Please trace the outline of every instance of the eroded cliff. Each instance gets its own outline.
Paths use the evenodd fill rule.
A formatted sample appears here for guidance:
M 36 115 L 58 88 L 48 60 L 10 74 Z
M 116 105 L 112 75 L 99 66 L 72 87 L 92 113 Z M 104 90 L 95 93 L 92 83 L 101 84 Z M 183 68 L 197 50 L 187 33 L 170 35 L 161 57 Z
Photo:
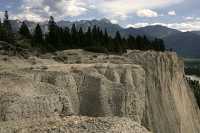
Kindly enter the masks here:
M 77 132 L 115 132 L 117 131 L 127 133 L 144 133 L 149 132 L 139 125 L 142 125 L 154 133 L 196 133 L 200 132 L 199 114 L 199 110 L 197 106 L 192 93 L 185 80 L 183 67 L 185 66 L 174 53 L 163 53 L 134 51 L 130 51 L 126 54 L 121 56 L 100 54 L 87 52 L 80 50 L 61 51 L 53 55 L 45 55 L 39 58 L 33 57 L 26 59 L 22 59 L 15 57 L 2 56 L 0 60 L 1 65 L 0 74 L 0 132 L 4 133 L 27 132 L 53 132 L 57 133 L 64 132 L 73 132 L 73 130 Z M 118 125 L 117 129 L 113 130 L 116 125 Z M 88 116 L 86 117 L 74 117 L 76 116 Z M 94 121 L 92 123 L 88 122 L 90 120 Z M 69 121 L 74 124 L 68 124 Z

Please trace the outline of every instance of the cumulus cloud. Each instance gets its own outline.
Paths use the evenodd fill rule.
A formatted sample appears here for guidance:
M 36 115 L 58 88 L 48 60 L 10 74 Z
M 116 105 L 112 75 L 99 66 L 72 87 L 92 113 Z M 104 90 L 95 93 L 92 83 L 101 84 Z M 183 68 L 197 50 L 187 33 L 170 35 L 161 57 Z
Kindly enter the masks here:
M 169 10 L 168 15 L 172 16 L 176 16 L 176 12 L 173 10 L 174 11 L 170 11 Z
M 138 11 L 138 10 L 147 9 L 153 9 L 159 7 L 169 6 L 169 5 L 177 3 L 182 1 L 184 0 L 148 0 L 148 2 L 145 0 L 93 0 L 95 1 L 99 1 L 96 3 L 100 3 L 98 5 L 100 11 L 105 12 L 110 15 L 118 16 L 120 16 L 116 14 L 126 15 L 131 14 L 132 14 Z
M 55 16 L 57 20 L 62 19 L 63 19 L 69 16 L 71 17 L 83 15 L 91 10 L 95 10 L 105 17 L 112 19 L 124 20 L 128 18 L 128 15 L 135 13 L 139 10 L 146 9 L 153 9 L 159 7 L 167 6 L 173 4 L 183 1 L 184 0 L 148 0 L 148 2 L 145 0 L 21 0 L 22 2 L 20 9 L 19 14 L 14 14 L 15 18 L 32 20 L 39 21 L 46 19 L 51 15 Z M 154 16 L 158 15 L 154 12 L 149 11 L 151 10 L 145 10 L 143 14 L 148 16 L 148 14 L 152 14 L 149 16 Z
M 158 17 L 158 13 L 152 10 L 148 9 L 141 9 L 143 10 L 138 10 L 136 14 L 138 15 L 136 16 L 143 17 Z
M 111 21 L 111 23 L 116 24 L 118 23 L 118 20 L 113 19 L 109 21 Z
M 19 9 L 20 10 L 18 14 L 14 15 L 13 14 L 14 18 L 31 20 L 38 21 L 44 21 L 49 18 L 50 15 L 55 16 L 57 20 L 63 19 L 68 16 L 72 17 L 81 15 L 82 14 L 86 12 L 88 7 L 85 3 L 80 0 L 23 0 L 21 5 Z
M 194 19 L 196 19 L 196 20 L 200 21 L 200 17 L 198 17 Z
M 195 18 L 193 17 L 189 16 L 184 18 L 187 20 L 193 20 Z
M 194 20 L 196 21 L 188 21 L 180 23 L 143 23 L 129 24 L 125 27 L 129 28 L 128 27 L 138 28 L 147 26 L 152 25 L 160 25 L 175 29 L 177 29 L 181 31 L 199 31 L 200 29 L 200 21 Z
M 129 24 L 125 27 L 128 28 L 136 28 L 145 27 L 151 24 L 147 23 L 136 23 L 134 24 Z

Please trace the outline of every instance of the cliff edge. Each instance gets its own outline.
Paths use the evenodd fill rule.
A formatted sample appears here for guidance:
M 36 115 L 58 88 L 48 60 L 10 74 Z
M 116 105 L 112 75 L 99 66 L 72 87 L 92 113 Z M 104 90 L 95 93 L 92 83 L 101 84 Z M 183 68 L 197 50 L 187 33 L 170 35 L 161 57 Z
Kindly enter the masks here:
M 114 55 L 108 55 L 88 52 L 81 50 L 68 50 L 51 54 L 47 54 L 40 57 L 30 57 L 27 59 L 2 55 L 0 59 L 0 132 L 4 133 L 45 132 L 52 132 L 56 133 L 69 132 L 109 132 L 138 133 L 145 133 L 149 132 L 160 133 L 200 133 L 200 127 L 199 110 L 191 90 L 186 82 L 184 74 L 184 64 L 175 53 L 161 53 L 149 51 L 145 52 L 137 51 L 130 51 L 126 54 L 120 56 Z

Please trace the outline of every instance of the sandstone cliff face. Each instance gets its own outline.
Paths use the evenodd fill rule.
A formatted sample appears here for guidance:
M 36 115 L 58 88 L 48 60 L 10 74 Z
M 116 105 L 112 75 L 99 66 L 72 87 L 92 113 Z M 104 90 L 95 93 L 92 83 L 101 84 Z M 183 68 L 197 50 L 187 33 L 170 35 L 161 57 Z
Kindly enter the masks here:
M 184 73 L 183 64 L 174 53 L 164 53 L 148 52 L 132 51 L 122 56 L 117 56 L 107 55 L 85 52 L 81 50 L 72 50 L 70 51 L 59 52 L 55 56 L 45 56 L 41 58 L 32 57 L 28 59 L 19 59 L 8 57 L 4 57 L 0 59 L 1 66 L 0 75 L 0 133 L 43 132 L 53 132 L 57 133 L 77 131 L 78 132 L 117 132 L 118 130 L 125 133 L 144 133 L 149 132 L 139 125 L 142 125 L 154 133 L 196 133 L 200 132 L 199 111 L 192 93 L 185 80 Z M 89 116 L 87 117 L 73 117 L 75 116 Z M 93 122 L 89 122 L 91 119 Z
M 134 129 L 133 125 L 135 125 L 133 121 L 137 121 L 140 125 L 142 119 L 145 105 L 145 75 L 144 71 L 140 66 L 129 64 L 124 64 L 120 65 L 114 64 L 92 64 L 70 65 L 63 65 L 59 64 L 58 66 L 54 66 L 50 65 L 46 71 L 38 70 L 32 70 L 24 69 L 15 71 L 15 75 L 13 72 L 5 72 L 1 74 L 0 87 L 1 85 L 0 112 L 0 121 L 5 122 L 13 121 L 18 122 L 22 120 L 39 120 L 55 116 L 55 113 L 62 117 L 66 116 L 77 115 L 96 117 L 105 117 L 101 119 L 107 119 L 107 117 L 111 116 L 126 117 L 131 119 L 129 120 L 125 120 L 124 124 L 127 124 L 130 130 L 121 131 L 126 133 L 134 131 L 139 133 L 148 132 L 141 127 L 141 130 Z M 16 131 L 23 132 L 19 129 L 24 128 L 22 124 L 16 126 L 2 127 L 1 132 L 12 132 Z M 91 132 L 97 132 L 92 127 Z M 87 132 L 91 128 L 87 129 L 86 127 L 85 132 Z M 108 132 L 113 132 L 110 128 Z M 78 127 L 77 132 L 81 131 Z M 66 132 L 69 130 L 65 130 L 62 132 Z M 117 120 L 114 121 L 117 125 Z M 49 124 L 47 127 L 51 128 Z M 57 132 L 61 129 L 59 127 Z M 68 125 L 63 125 L 64 127 Z
M 199 110 L 195 101 L 192 93 L 190 88 L 185 80 L 184 69 L 184 65 L 182 61 L 177 57 L 175 53 L 154 53 L 148 52 L 141 54 L 140 52 L 136 53 L 136 52 L 125 55 L 132 60 L 129 60 L 134 63 L 139 64 L 145 69 L 146 75 L 146 89 L 147 87 L 146 93 L 147 97 L 146 98 L 146 107 L 143 121 L 143 125 L 150 129 L 154 132 L 159 133 L 196 133 L 200 132 Z

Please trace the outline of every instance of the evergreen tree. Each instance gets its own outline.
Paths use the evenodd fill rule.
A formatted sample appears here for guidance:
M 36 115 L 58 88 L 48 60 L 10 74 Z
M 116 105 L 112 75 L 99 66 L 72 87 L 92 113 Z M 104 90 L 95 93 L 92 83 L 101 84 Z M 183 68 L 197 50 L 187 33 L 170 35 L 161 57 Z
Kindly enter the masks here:
M 56 48 L 56 44 L 60 43 L 59 42 L 59 27 L 57 26 L 55 21 L 54 20 L 53 16 L 50 16 L 49 22 L 48 25 L 48 29 L 49 31 L 47 35 L 46 36 L 46 41 L 48 44 L 49 50 L 56 50 L 57 46 Z
M 139 50 L 143 50 L 143 44 L 142 37 L 141 36 L 137 36 L 136 39 L 136 49 Z
M 70 29 L 67 27 L 66 27 L 63 32 L 62 39 L 63 44 L 64 42 L 64 49 L 68 49 L 72 48 L 71 44 L 71 40 Z
M 88 29 L 86 33 L 85 42 L 86 40 L 85 44 L 86 46 L 85 47 L 93 45 L 92 44 L 92 36 L 91 27 L 88 27 Z
M 52 16 L 50 16 L 48 24 L 49 28 L 50 31 L 51 28 L 55 28 L 56 26 L 56 22 L 54 21 L 54 17 Z
M 107 29 L 105 29 L 104 34 L 104 38 L 106 42 L 110 39 L 109 38 L 108 34 Z
M 121 36 L 119 32 L 120 31 L 117 31 L 115 36 L 115 40 L 119 42 L 123 41 L 122 40 Z
M 31 38 L 31 34 L 28 27 L 25 22 L 23 22 L 19 30 L 19 33 L 23 36 L 27 38 Z
M 133 50 L 136 49 L 136 41 L 135 37 L 131 36 L 129 36 L 127 40 L 127 44 L 126 48 L 129 49 Z
M 77 34 L 77 31 L 76 26 L 77 25 L 73 24 L 71 30 L 71 34 L 74 35 L 72 34 Z
M 0 28 L 2 28 L 2 24 L 1 19 L 0 17 Z
M 14 43 L 15 42 L 14 35 L 12 32 L 12 29 L 9 18 L 8 11 L 5 11 L 3 23 L 2 28 L 2 37 L 3 35 L 2 40 L 10 43 Z
M 163 51 L 164 52 L 166 48 L 165 49 L 164 41 L 161 39 L 159 39 L 159 49 L 160 47 L 159 51 Z
M 114 45 L 114 52 L 121 54 L 125 51 L 124 50 L 122 44 L 122 39 L 120 34 L 119 31 L 117 31 L 115 36 L 114 41 L 115 45 L 114 43 L 115 47 Z
M 5 11 L 3 24 L 4 28 L 9 32 L 12 32 L 12 29 L 9 19 L 8 11 Z
M 162 39 L 159 39 L 155 38 L 155 40 L 153 42 L 153 49 L 157 51 L 165 51 L 165 48 L 164 43 Z
M 33 45 L 32 43 L 33 47 L 43 47 L 41 45 L 44 43 L 42 30 L 39 24 L 38 23 L 34 31 L 33 36 L 33 43 L 32 41 Z
M 33 34 L 32 42 L 32 46 L 35 47 L 47 50 L 48 51 L 62 50 L 74 48 L 80 48 L 93 51 L 96 52 L 100 52 L 120 54 L 124 53 L 127 49 L 148 50 L 165 51 L 165 46 L 163 40 L 159 39 L 156 38 L 155 40 L 151 41 L 145 36 L 138 36 L 136 37 L 130 36 L 127 38 L 125 38 L 121 36 L 119 30 L 116 34 L 114 38 L 108 35 L 107 30 L 103 32 L 99 26 L 98 28 L 95 24 L 92 28 L 88 27 L 88 29 L 85 33 L 81 27 L 78 31 L 75 24 L 72 25 L 71 29 L 58 27 L 52 16 L 51 16 L 49 20 L 48 27 L 48 32 L 45 36 L 45 40 L 43 39 L 43 35 L 42 30 L 39 24 L 36 27 Z M 0 23 L 0 40 L 9 42 L 13 42 L 14 35 L 12 32 L 11 24 L 10 24 L 8 12 L 6 10 L 5 12 L 3 24 Z M 25 22 L 23 22 L 19 30 L 19 33 L 25 37 L 30 38 L 31 38 L 31 34 Z
M 2 33 L 3 31 L 2 30 L 3 26 L 2 28 L 1 17 L 0 20 L 0 42 L 2 39 Z
M 6 34 L 3 32 L 3 27 L 1 22 L 1 18 L 0 21 L 0 41 L 3 41 L 4 39 L 3 40 L 4 36 L 2 36 Z
M 71 30 L 71 35 L 72 39 L 71 37 L 72 41 L 72 48 L 78 48 L 77 44 L 78 42 L 78 35 L 77 37 L 78 33 L 76 27 L 75 23 L 74 25 L 73 23 Z
M 81 27 L 78 32 L 78 38 L 77 36 L 78 40 L 78 44 L 80 48 L 84 48 L 84 35 L 82 27 Z
M 95 24 L 92 29 L 92 35 L 94 42 L 96 41 L 97 37 L 97 26 Z

